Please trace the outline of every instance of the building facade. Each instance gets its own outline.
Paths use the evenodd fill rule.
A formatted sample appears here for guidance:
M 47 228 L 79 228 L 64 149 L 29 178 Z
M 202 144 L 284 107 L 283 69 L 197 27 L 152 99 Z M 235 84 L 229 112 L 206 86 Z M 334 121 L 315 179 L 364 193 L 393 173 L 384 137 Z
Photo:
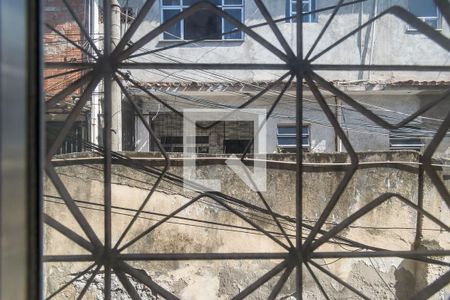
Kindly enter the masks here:
M 435 32 L 448 36 L 450 29 L 432 0 L 374 0 L 342 5 L 330 24 L 327 23 L 338 0 L 303 0 L 303 27 L 305 56 L 318 65 L 356 65 L 447 66 L 450 56 L 445 49 L 388 10 L 395 6 L 403 7 L 433 28 Z M 337 94 L 323 93 L 326 99 L 356 151 L 395 150 L 423 150 L 445 117 L 441 112 L 448 101 L 445 97 L 450 84 L 450 75 L 448 71 L 347 70 L 314 70 L 321 78 L 389 122 L 398 123 L 412 113 L 439 99 L 444 98 L 439 105 L 418 117 L 405 128 L 390 131 L 377 126 L 346 103 Z M 182 133 L 181 118 L 170 108 L 180 111 L 190 108 L 236 109 L 256 96 L 260 96 L 247 107 L 269 109 L 289 80 L 290 75 L 281 70 L 172 70 L 151 68 L 143 69 L 123 70 L 125 86 L 139 99 L 140 108 L 168 151 L 182 152 Z M 209 11 L 199 11 L 173 25 L 136 52 L 129 61 L 147 63 L 220 63 L 253 64 L 264 63 L 279 64 L 283 61 L 249 35 L 239 30 L 225 19 Z M 310 90 L 305 85 L 304 108 L 303 149 L 313 152 L 337 152 L 346 151 Z M 295 149 L 295 88 L 297 84 L 294 79 L 290 83 L 267 122 L 267 152 L 288 152 Z M 198 152 L 217 153 L 241 152 L 253 137 L 253 131 L 248 123 L 219 122 L 212 130 L 199 132 Z M 252 29 L 257 34 L 278 49 L 283 49 L 253 0 L 210 0 L 214 5 Z M 200 1 L 190 0 L 157 0 L 132 39 L 130 45 L 173 17 Z M 123 150 L 148 151 L 155 150 L 155 144 L 139 118 L 131 113 L 123 103 Z M 294 0 L 263 1 L 290 47 L 296 52 Z M 127 30 L 129 22 L 136 16 L 145 1 L 130 0 L 122 2 L 122 34 Z M 101 114 L 93 114 L 90 119 L 91 127 L 101 123 Z M 448 146 L 444 141 L 439 152 L 446 155 Z M 319 42 L 314 44 L 325 25 L 327 28 Z M 365 24 L 369 19 L 382 14 L 375 22 Z M 153 99 L 145 90 L 157 96 L 160 101 Z M 101 36 L 101 26 L 97 26 L 98 30 L 94 35 Z M 89 6 L 102 5 L 94 1 L 90 1 Z M 90 18 L 89 22 L 101 22 L 101 15 L 98 20 Z M 91 143 L 99 142 L 91 134 Z M 138 89 L 132 82 L 140 84 Z

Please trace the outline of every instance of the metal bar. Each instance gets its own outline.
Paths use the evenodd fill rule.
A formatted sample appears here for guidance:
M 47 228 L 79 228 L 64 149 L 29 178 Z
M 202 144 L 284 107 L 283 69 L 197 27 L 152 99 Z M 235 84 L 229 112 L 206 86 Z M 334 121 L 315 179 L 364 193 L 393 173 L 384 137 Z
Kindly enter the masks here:
M 433 257 L 442 256 L 450 256 L 450 250 L 424 250 L 404 251 L 400 251 L 381 250 L 377 251 L 365 251 L 333 252 L 329 251 L 325 252 L 311 252 L 311 258 L 314 259 L 354 258 L 377 257 L 399 257 L 407 259 L 414 259 L 422 257 L 435 256 Z
M 123 262 L 119 262 L 118 265 L 119 268 L 139 281 L 150 288 L 150 289 L 163 297 L 167 300 L 178 300 L 180 299 L 156 283 L 148 276 L 144 273 Z
M 172 218 L 184 221 L 206 224 L 211 225 L 216 225 L 220 227 L 230 228 L 232 229 L 224 229 L 227 230 L 241 232 L 254 231 L 252 232 L 247 232 L 250 234 L 262 234 L 260 233 L 255 233 L 256 229 L 251 227 L 242 226 L 234 225 L 218 222 L 204 220 L 202 219 L 185 217 L 175 216 Z M 99 203 L 94 203 L 86 201 L 74 200 L 75 202 L 87 206 L 78 206 L 81 208 L 90 209 L 92 210 L 103 211 L 102 209 L 103 205 Z M 112 212 L 114 214 L 123 215 L 127 215 L 126 213 L 122 213 L 117 211 L 118 210 L 128 212 L 132 212 L 134 213 L 138 211 L 137 209 L 133 209 L 120 206 L 116 206 L 112 205 L 112 209 L 117 210 Z M 167 214 L 152 212 L 147 210 L 143 210 L 141 214 L 157 216 L 160 217 L 165 217 L 169 215 Z M 63 202 L 59 202 L 55 200 L 43 200 L 52 203 L 59 204 L 63 205 Z M 184 223 L 172 221 L 173 224 L 184 224 L 188 226 L 189 223 Z M 280 235 L 282 234 L 277 232 L 271 231 L 267 231 L 270 233 L 276 235 Z M 289 237 L 296 237 L 292 234 L 288 234 Z M 60 199 L 60 197 L 51 197 L 54 198 Z M 141 217 L 144 219 L 149 219 L 145 217 Z M 348 242 L 344 244 L 349 245 Z M 95 208 L 99 206 L 101 208 Z M 133 216 L 132 214 L 127 216 Z M 217 230 L 221 230 L 218 227 Z M 282 217 L 278 216 L 280 219 Z M 195 224 L 191 226 L 196 226 Z
M 261 200 L 272 218 L 275 222 L 277 226 L 280 230 L 282 234 L 285 238 L 289 245 L 291 249 L 295 248 L 283 227 L 276 216 L 263 195 L 260 191 L 256 191 L 258 196 Z M 250 174 L 248 174 L 249 170 L 245 168 L 244 171 L 245 171 L 248 178 L 252 183 L 256 189 L 256 185 L 253 180 Z
M 268 272 L 261 277 L 246 288 L 237 295 L 231 299 L 234 300 L 240 300 L 244 299 L 252 293 L 257 289 L 279 273 L 286 268 L 288 264 L 287 260 L 284 260 Z
M 310 274 L 315 282 L 319 288 L 322 294 L 325 298 L 326 300 L 330 300 L 330 299 L 327 294 L 325 290 L 317 277 L 307 262 L 305 262 L 305 264 Z
M 99 58 L 101 55 L 100 51 L 98 49 L 95 44 L 92 40 L 89 34 L 86 30 L 84 26 L 77 16 L 76 12 L 72 8 L 67 0 L 62 0 L 64 4 L 68 10 L 72 17 L 75 21 L 86 39 L 90 45 L 96 53 Z
M 146 94 L 148 95 L 159 103 L 178 115 L 178 116 L 183 117 L 183 114 L 152 93 L 149 91 L 138 82 L 132 79 L 124 73 L 120 71 L 117 71 L 125 80 L 131 82 L 134 86 L 142 91 Z
M 258 133 L 259 133 L 264 125 L 270 117 L 283 96 L 288 88 L 289 88 L 295 75 L 291 75 L 291 76 L 282 89 L 277 97 L 273 103 L 266 116 L 264 121 L 261 125 L 257 132 Z M 244 160 L 254 142 L 254 138 L 252 138 L 246 146 L 241 157 L 241 161 L 245 161 Z
M 317 71 L 323 70 L 326 71 L 353 71 L 357 70 L 380 71 L 405 71 L 428 72 L 450 72 L 450 66 L 438 65 L 377 65 L 355 64 L 318 64 L 313 64 L 309 65 L 311 69 Z
M 112 216 L 111 212 L 112 190 L 111 174 L 112 162 L 112 82 L 112 74 L 104 70 L 103 78 L 104 98 L 104 112 L 103 116 L 104 122 L 103 140 L 104 150 L 104 164 L 103 168 L 104 184 L 104 255 L 103 262 L 105 274 L 104 279 L 104 292 L 105 300 L 111 300 L 111 260 L 112 238 L 111 233 L 112 227 L 111 220 Z M 104 54 L 106 58 L 110 59 L 112 50 L 112 4 L 111 0 L 103 0 L 104 32 Z
M 50 295 L 44 299 L 49 300 L 58 294 L 74 282 L 90 271 L 95 265 L 95 263 L 92 264 L 73 278 L 65 284 Z
M 210 125 L 204 126 L 198 125 L 196 126 L 204 130 L 212 128 L 222 121 L 228 119 L 226 118 L 234 113 L 232 112 L 238 111 L 238 110 L 246 107 L 252 103 L 265 94 L 275 86 L 280 83 L 292 73 L 289 71 L 283 75 L 275 81 L 266 86 L 265 88 L 260 91 L 255 95 L 245 102 L 241 104 L 235 109 L 230 111 L 223 119 L 216 121 L 212 122 Z
M 303 261 L 305 254 L 303 244 L 303 145 L 302 139 L 303 125 L 303 89 L 304 69 L 306 65 L 304 60 L 303 27 L 303 1 L 296 1 L 296 28 L 297 64 L 294 68 L 296 71 L 296 78 L 297 82 L 296 89 L 296 99 L 295 103 L 296 119 L 296 169 L 295 194 L 296 242 L 297 263 L 296 270 L 296 292 L 298 299 L 303 300 Z
M 81 51 L 88 56 L 95 60 L 98 59 L 88 51 L 73 41 L 71 39 L 48 23 L 44 24 L 51 30 L 64 39 L 72 45 Z
M 137 292 L 135 288 L 131 283 L 124 272 L 117 268 L 114 269 L 116 275 L 123 286 L 128 293 L 132 300 L 141 300 L 141 298 Z
M 68 134 L 72 128 L 74 123 L 80 115 L 83 109 L 87 102 L 90 98 L 92 94 L 100 80 L 100 76 L 96 76 L 89 84 L 75 105 L 66 119 L 63 126 L 59 132 L 53 143 L 49 148 L 46 157 L 47 161 L 49 162 L 57 151 L 63 143 Z
M 43 261 L 48 263 L 49 262 L 91 262 L 93 261 L 97 258 L 93 255 L 79 254 L 81 255 L 46 255 L 43 257 Z
M 163 178 L 169 167 L 169 158 L 164 148 L 154 132 L 148 122 L 142 114 L 139 109 L 133 98 L 125 88 L 118 78 L 115 75 L 115 78 L 118 84 L 125 96 L 132 105 L 135 112 L 139 117 L 148 131 L 152 139 L 156 144 L 160 152 L 164 158 L 164 166 L 160 176 L 157 179 L 153 185 L 149 193 L 121 235 L 115 244 L 114 249 L 117 249 L 120 244 L 139 216 Z
M 287 56 L 277 48 L 258 34 L 224 11 L 218 8 L 211 3 L 204 1 L 195 4 L 182 12 L 171 18 L 144 36 L 140 39 L 132 46 L 128 48 L 119 55 L 119 60 L 125 59 L 130 55 L 168 29 L 181 20 L 193 15 L 199 11 L 208 11 L 217 15 L 223 18 L 241 30 L 283 61 L 288 62 Z
M 284 272 L 280 277 L 276 284 L 269 295 L 268 300 L 275 300 L 278 295 L 285 284 L 287 280 L 292 272 L 294 267 L 295 267 L 295 264 L 291 264 L 286 268 Z
M 142 62 L 125 62 L 117 64 L 120 69 L 164 69 L 168 70 L 172 69 L 183 70 L 246 70 L 250 69 L 259 70 L 287 70 L 290 68 L 285 64 L 266 64 L 252 64 L 242 63 L 244 64 L 236 63 L 164 63 Z
M 113 56 L 115 56 L 122 51 L 130 40 L 141 24 L 145 18 L 155 2 L 155 0 L 147 0 L 144 4 L 140 10 L 138 14 L 128 29 L 123 36 L 118 44 L 113 51 Z
M 165 101 L 161 99 L 157 96 L 152 93 L 145 88 L 136 81 L 130 78 L 123 73 L 119 71 L 117 72 L 122 76 L 128 81 L 132 83 L 133 85 L 139 89 L 170 110 L 174 112 L 181 117 L 184 117 L 183 113 L 177 110 L 171 106 Z M 274 82 L 270 83 L 270 84 L 248 100 L 239 106 L 237 109 L 240 109 L 245 107 L 252 103 L 260 97 L 266 93 L 273 87 L 284 80 L 288 75 L 289 77 L 290 72 L 288 72 L 282 76 Z M 204 126 L 195 124 L 196 127 L 204 130 L 209 129 L 219 124 L 221 120 L 212 122 L 210 125 Z M 232 112 L 229 113 L 232 114 Z
M 424 169 L 422 164 L 421 164 L 418 169 L 417 184 L 417 205 L 422 209 L 423 209 L 424 191 Z M 413 249 L 416 250 L 420 247 L 423 235 L 422 233 L 423 229 L 423 214 L 419 211 L 417 212 L 416 223 L 416 229 L 415 238 L 413 246 Z M 419 161 L 422 163 L 422 155 L 419 156 Z
M 313 261 L 308 262 L 310 263 L 316 267 L 318 269 L 327 275 L 332 278 L 339 283 L 350 290 L 357 295 L 366 300 L 370 300 L 370 298 L 366 297 L 364 294 L 357 290 L 349 284 L 344 281 L 329 271 L 324 268 Z
M 246 70 L 250 69 L 259 70 L 289 70 L 289 65 L 285 64 L 269 63 L 262 63 L 254 64 L 244 63 L 240 64 L 236 63 L 169 63 L 147 62 L 122 62 L 118 64 L 118 68 L 127 69 L 164 69 L 169 70 L 174 69 L 185 70 L 195 70 L 199 69 L 206 70 Z M 450 72 L 450 66 L 426 65 L 379 65 L 349 64 L 345 65 L 327 64 L 317 64 L 313 63 L 309 66 L 312 70 L 321 71 L 354 71 L 358 70 L 379 71 L 406 71 L 429 72 Z M 62 69 L 75 68 L 91 68 L 95 67 L 95 63 L 83 62 L 63 62 L 47 61 L 45 64 L 46 68 Z
M 205 194 L 198 195 L 200 196 L 195 197 L 168 215 L 139 234 L 120 248 L 117 250 L 120 252 L 129 247 L 133 244 L 135 243 L 143 237 L 154 230 L 179 213 L 202 198 L 205 197 Z M 118 243 L 116 246 L 117 247 Z
M 98 65 L 97 64 L 93 62 L 62 62 L 50 61 L 46 61 L 45 64 L 45 68 L 52 69 L 60 69 L 79 68 L 94 68 Z
M 69 210 L 84 232 L 94 246 L 99 247 L 101 246 L 100 240 L 98 238 L 90 225 L 87 221 L 85 217 L 81 212 L 77 205 L 75 203 L 67 189 L 57 173 L 51 163 L 47 163 L 46 172 L 50 179 L 53 183 L 56 189 L 64 201 Z
M 422 114 L 434 107 L 438 104 L 445 100 L 449 98 L 450 94 L 450 90 L 448 88 L 441 97 L 425 105 L 414 113 L 403 120 L 396 124 L 392 124 L 386 121 L 375 114 L 371 111 L 366 108 L 351 97 L 341 91 L 326 80 L 314 72 L 311 72 L 310 75 L 321 87 L 327 90 L 351 106 L 355 109 L 360 113 L 365 116 L 370 120 L 382 127 L 389 130 L 396 129 L 400 128 L 406 125 Z
M 445 19 L 448 25 L 449 24 L 450 26 L 450 2 L 449 4 L 448 0 L 434 0 L 435 3 L 438 7 Z
M 425 150 L 423 154 L 423 165 L 428 175 L 437 189 L 443 199 L 446 203 L 450 209 L 450 194 L 446 186 L 441 180 L 434 169 L 431 167 L 431 163 L 433 155 L 444 138 L 445 138 L 450 127 L 450 112 L 449 112 L 430 143 Z
M 99 271 L 101 267 L 101 265 L 98 265 L 86 283 L 86 284 L 80 293 L 77 298 L 77 300 L 79 300 L 83 299 L 84 295 L 85 295 L 89 288 Z
M 371 111 L 367 109 L 362 105 L 346 94 L 318 75 L 317 73 L 311 72 L 310 75 L 320 86 L 335 95 L 342 100 L 372 121 L 386 129 L 395 129 L 394 125 L 393 125 L 376 115 Z
M 266 7 L 261 0 L 254 0 L 255 3 L 271 29 L 278 41 L 285 51 L 290 61 L 294 61 L 295 59 L 295 55 L 290 46 L 287 42 L 285 38 L 278 27 L 275 23 L 274 20 L 269 12 Z M 340 0 L 343 1 L 345 0 Z
M 257 259 L 259 260 L 286 259 L 290 254 L 285 252 L 268 253 L 263 252 L 259 253 L 135 253 L 137 254 L 131 253 L 119 254 L 117 257 L 125 261 L 179 261 L 196 260 L 200 261 L 205 260 L 253 260 Z
M 394 15 L 402 20 L 415 29 L 419 32 L 425 35 L 446 50 L 450 52 L 450 40 L 426 23 L 422 21 L 408 11 L 402 7 L 398 6 L 392 6 L 378 15 L 374 17 L 346 35 L 319 53 L 309 60 L 311 62 L 317 59 L 359 31 L 377 20 L 382 17 L 388 14 Z
M 332 125 L 342 142 L 350 157 L 351 161 L 351 166 L 345 173 L 344 177 L 339 184 L 326 206 L 307 238 L 304 244 L 304 248 L 309 248 L 312 242 L 323 225 L 324 224 L 347 187 L 354 175 L 358 167 L 359 159 L 348 138 L 341 127 L 337 118 L 330 109 L 323 96 L 320 92 L 308 73 L 307 73 L 305 77 L 308 85 L 326 116 L 328 120 Z
M 440 177 L 437 175 L 436 170 L 429 165 L 428 164 L 424 164 L 424 168 L 432 182 L 438 191 L 442 198 L 449 208 L 450 208 L 450 194 L 446 186 L 442 181 Z
M 73 73 L 80 72 L 86 69 L 87 68 L 77 68 L 79 69 L 74 69 L 64 72 L 59 73 L 57 74 L 44 77 L 44 80 L 46 80 L 59 77 L 62 76 L 68 75 Z
M 223 200 L 210 193 L 206 193 L 209 197 L 223 206 L 231 212 L 238 216 L 249 224 L 257 229 L 263 233 L 268 237 L 285 249 L 289 251 L 289 247 L 288 247 L 282 242 L 253 221 L 240 212 L 234 209 L 223 201 Z
M 175 44 L 160 48 L 135 54 L 129 56 L 130 59 L 141 56 L 155 53 L 175 48 L 204 41 L 214 37 L 213 34 L 205 37 L 193 40 L 176 43 Z M 329 6 L 302 13 L 302 17 L 321 12 L 327 11 L 335 8 L 337 6 Z M 296 14 L 288 17 L 275 19 L 274 22 L 275 23 L 285 22 L 296 18 Z M 262 23 L 247 26 L 251 29 L 266 26 L 268 25 L 267 21 Z M 343 4 L 342 7 L 364 2 L 368 0 L 356 0 Z M 237 30 L 233 30 L 226 32 L 222 33 L 221 36 L 236 33 L 242 30 L 239 29 L 235 29 Z
M 91 243 L 75 232 L 48 215 L 44 213 L 43 220 L 47 225 L 48 225 L 56 230 L 71 240 L 83 248 L 91 252 L 94 252 L 95 248 L 94 247 Z
M 450 282 L 450 271 L 449 271 L 422 290 L 410 299 L 415 300 L 417 300 L 428 299 L 440 290 L 447 286 Z
M 311 251 L 313 251 L 323 244 L 329 239 L 341 231 L 356 220 L 363 216 L 391 198 L 395 197 L 407 205 L 419 211 L 428 218 L 442 228 L 449 232 L 450 232 L 450 227 L 441 222 L 441 221 L 429 213 L 401 195 L 393 193 L 384 193 L 345 219 L 317 240 L 311 247 Z
M 45 105 L 47 110 L 53 107 L 60 101 L 63 99 L 68 96 L 77 89 L 81 87 L 90 80 L 94 77 L 94 72 L 88 72 L 79 78 L 68 85 L 68 86 L 58 93 L 45 102 Z
M 320 41 L 326 31 L 336 15 L 339 10 L 342 6 L 342 5 L 345 0 L 339 0 L 339 1 L 335 8 L 334 8 L 332 13 L 323 27 L 321 31 L 308 52 L 305 58 L 305 60 L 308 60 L 314 50 Z

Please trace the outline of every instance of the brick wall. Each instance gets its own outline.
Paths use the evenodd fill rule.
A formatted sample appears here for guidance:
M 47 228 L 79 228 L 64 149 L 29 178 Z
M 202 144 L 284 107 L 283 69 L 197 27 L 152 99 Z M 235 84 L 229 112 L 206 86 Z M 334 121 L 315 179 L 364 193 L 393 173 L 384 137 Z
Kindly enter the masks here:
M 80 45 L 84 45 L 84 38 L 81 33 L 80 29 L 61 0 L 44 0 L 44 21 L 58 30 L 75 42 Z M 63 62 L 80 62 L 85 60 L 85 56 L 82 52 L 44 25 L 44 61 Z M 44 80 L 44 88 L 46 99 L 59 92 L 68 84 L 81 76 L 79 72 Z M 69 0 L 71 6 L 75 11 L 79 19 L 86 24 L 87 18 L 85 15 L 85 0 Z M 70 70 L 68 69 L 51 69 L 46 67 L 44 70 L 44 77 L 58 74 Z M 79 96 L 81 89 L 74 92 L 72 96 Z

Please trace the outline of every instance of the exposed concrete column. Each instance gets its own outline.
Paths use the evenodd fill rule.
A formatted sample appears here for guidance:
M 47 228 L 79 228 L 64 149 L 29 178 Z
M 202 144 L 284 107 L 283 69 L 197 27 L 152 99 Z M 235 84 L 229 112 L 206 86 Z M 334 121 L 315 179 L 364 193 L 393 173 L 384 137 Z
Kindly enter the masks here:
M 112 132 L 112 151 L 122 151 L 122 114 L 121 99 L 122 97 L 120 88 L 118 84 L 113 80 L 111 93 L 112 101 L 112 122 L 111 126 Z M 112 29 L 111 33 L 112 43 L 112 49 L 114 49 L 119 42 L 121 37 L 121 11 L 120 6 L 118 0 L 111 0 L 112 12 L 112 23 L 111 21 Z

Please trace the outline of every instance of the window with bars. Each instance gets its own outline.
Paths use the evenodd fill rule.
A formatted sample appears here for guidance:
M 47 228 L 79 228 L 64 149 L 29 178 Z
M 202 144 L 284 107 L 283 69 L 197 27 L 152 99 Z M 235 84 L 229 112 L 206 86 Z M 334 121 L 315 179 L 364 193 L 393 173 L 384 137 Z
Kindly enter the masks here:
M 408 5 L 409 11 L 415 15 L 420 19 L 425 22 L 432 27 L 436 29 L 439 29 L 441 25 L 440 22 L 440 15 L 437 7 L 433 0 L 409 0 Z M 415 29 L 409 27 L 408 30 L 415 31 Z
M 296 10 L 297 0 L 287 0 L 286 16 L 288 17 L 292 17 L 296 15 Z M 310 12 L 316 10 L 316 0 L 302 0 L 303 6 L 303 13 Z M 310 23 L 317 22 L 317 14 L 313 13 L 312 14 L 308 14 L 304 16 L 303 17 L 303 22 L 306 23 Z M 296 22 L 296 18 L 294 17 L 295 18 L 291 18 L 287 21 L 292 22 Z
M 420 128 L 414 127 L 405 127 L 405 128 L 390 130 L 389 136 L 390 150 L 415 150 L 420 151 L 424 148 L 424 143 L 421 137 Z
M 167 41 L 174 40 L 192 40 L 204 38 L 207 40 L 243 40 L 243 32 L 239 31 L 224 35 L 223 33 L 230 32 L 236 29 L 235 26 L 223 18 L 209 11 L 199 11 L 191 16 L 180 21 L 163 33 L 162 38 Z M 201 0 L 161 0 L 161 22 L 165 22 Z M 244 7 L 243 0 L 208 0 L 213 4 L 236 19 L 243 23 L 244 17 Z
M 277 142 L 279 147 L 287 151 L 291 150 L 291 151 L 296 149 L 296 124 L 289 125 L 285 125 L 279 124 L 277 127 Z M 302 145 L 303 149 L 308 151 L 310 148 L 310 125 L 303 125 L 302 132 Z

